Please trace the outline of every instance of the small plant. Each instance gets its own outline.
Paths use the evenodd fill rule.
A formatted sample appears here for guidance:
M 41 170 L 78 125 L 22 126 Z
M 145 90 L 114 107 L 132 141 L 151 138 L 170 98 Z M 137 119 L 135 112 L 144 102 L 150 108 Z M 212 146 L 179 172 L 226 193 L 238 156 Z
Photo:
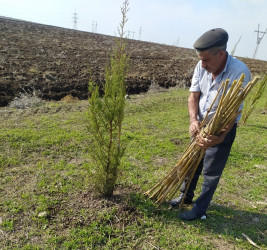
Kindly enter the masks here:
M 265 75 L 261 82 L 260 82 L 255 94 L 250 98 L 249 97 L 247 102 L 245 102 L 245 105 L 242 117 L 241 124 L 241 125 L 245 125 L 248 119 L 248 118 L 254 109 L 258 101 L 261 97 L 264 92 L 265 88 L 267 84 L 267 74 L 265 74 Z
M 88 111 L 89 123 L 87 127 L 91 138 L 91 143 L 89 152 L 94 164 L 94 172 L 93 170 L 96 191 L 97 190 L 100 194 L 109 196 L 113 194 L 118 174 L 118 169 L 120 165 L 121 158 L 124 152 L 124 147 L 121 139 L 122 131 L 122 124 L 124 117 L 126 87 L 125 78 L 128 60 L 125 52 L 124 31 L 124 27 L 127 20 L 126 15 L 129 9 L 128 4 L 129 6 L 128 0 L 125 0 L 121 8 L 122 20 L 118 29 L 120 35 L 116 42 L 116 46 L 111 56 L 110 64 L 106 69 L 105 80 L 105 84 L 103 88 L 104 92 L 103 98 L 101 98 L 99 91 L 99 87 L 92 81 L 89 82 L 89 91 L 91 95 L 89 99 L 89 107 Z
M 41 100 L 38 96 L 37 90 L 33 89 L 32 93 L 23 89 L 23 93 L 22 91 L 17 98 L 16 96 L 13 101 L 9 104 L 9 107 L 13 108 L 22 109 L 39 106 L 43 103 L 42 98 Z
M 14 220 L 6 220 L 2 222 L 1 227 L 6 231 L 10 231 L 14 230 Z

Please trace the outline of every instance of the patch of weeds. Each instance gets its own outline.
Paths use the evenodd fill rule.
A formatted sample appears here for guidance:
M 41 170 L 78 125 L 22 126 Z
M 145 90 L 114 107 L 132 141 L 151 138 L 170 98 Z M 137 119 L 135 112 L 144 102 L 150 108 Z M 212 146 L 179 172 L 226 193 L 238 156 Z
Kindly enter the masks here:
M 43 104 L 43 102 L 38 96 L 39 93 L 34 88 L 32 92 L 24 90 L 23 92 L 19 93 L 19 96 L 14 98 L 14 99 L 11 103 L 10 101 L 9 107 L 13 108 L 22 109 L 39 106 Z M 32 70 L 34 70 L 33 68 Z M 32 71 L 31 73 L 33 73 Z
M 54 232 L 50 234 L 50 236 L 47 241 L 48 245 L 50 245 L 52 249 L 57 249 L 57 246 L 62 246 L 62 245 L 65 241 L 66 240 L 66 236 L 57 235 L 57 234 L 58 233 Z M 66 247 L 66 249 L 76 249 L 74 248 L 70 248 Z
M 61 193 L 64 194 L 72 192 L 75 190 L 82 190 L 85 188 L 86 180 L 88 173 L 86 170 L 88 167 L 85 163 L 85 169 L 83 167 L 84 165 L 78 166 L 77 165 L 68 163 L 64 160 L 60 160 L 55 162 L 39 162 L 38 164 L 39 172 L 37 180 L 37 185 L 38 189 L 42 192 L 48 191 L 52 195 Z
M 37 213 L 47 211 L 49 208 L 53 203 L 53 202 L 50 197 L 46 196 L 43 194 L 40 195 L 35 197 L 36 203 L 35 201 L 36 205 L 36 211 Z
M 135 193 L 131 193 L 133 194 L 130 194 L 128 202 L 130 206 L 135 207 L 141 212 L 145 215 L 148 216 L 154 216 L 157 209 L 157 208 L 154 202 L 143 195 L 141 194 Z
M 10 219 L 8 219 L 4 220 L 1 224 L 1 228 L 6 231 L 13 231 L 14 229 L 14 220 Z
M 9 212 L 15 215 L 18 214 L 24 210 L 24 206 L 16 201 L 12 200 L 8 201 L 9 202 L 5 201 L 4 204 L 7 209 L 8 207 L 7 212 Z
M 3 180 L 3 183 L 8 183 L 12 181 L 12 177 L 10 176 L 5 176 Z
M 74 229 L 70 234 L 70 239 L 65 241 L 62 245 L 62 247 L 70 249 L 75 248 L 87 247 L 92 248 L 96 248 L 108 246 L 112 246 L 115 244 L 119 243 L 119 239 L 117 238 L 119 235 L 119 230 L 113 228 L 112 224 L 109 223 L 109 219 L 105 218 L 105 219 L 102 218 L 101 222 L 97 222 L 97 221 L 92 223 L 88 226 L 80 228 Z
M 22 249 L 25 250 L 39 250 L 43 248 L 30 244 L 26 244 L 25 247 L 24 245 Z
M 19 164 L 20 160 L 19 157 L 15 156 L 2 155 L 1 153 L 0 158 L 0 169 L 2 168 L 6 168 L 11 166 L 15 166 Z

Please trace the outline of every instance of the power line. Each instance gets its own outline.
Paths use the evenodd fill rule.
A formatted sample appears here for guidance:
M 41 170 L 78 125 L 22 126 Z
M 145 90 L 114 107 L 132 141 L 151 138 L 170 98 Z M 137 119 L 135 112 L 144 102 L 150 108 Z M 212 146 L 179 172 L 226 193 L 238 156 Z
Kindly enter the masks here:
M 266 30 L 264 32 L 259 30 L 260 28 L 260 24 L 258 24 L 258 30 L 254 31 L 257 32 L 257 36 L 256 47 L 254 52 L 253 59 L 257 56 L 256 55 L 259 45 L 265 34 L 267 34 L 267 27 Z M 260 38 L 260 33 L 262 33 L 262 35 Z

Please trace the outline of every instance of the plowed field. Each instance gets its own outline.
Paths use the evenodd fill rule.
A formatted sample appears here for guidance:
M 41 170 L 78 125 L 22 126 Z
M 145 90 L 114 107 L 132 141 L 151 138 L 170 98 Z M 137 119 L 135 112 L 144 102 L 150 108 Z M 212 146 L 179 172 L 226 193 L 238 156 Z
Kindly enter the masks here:
M 58 100 L 69 94 L 80 99 L 86 99 L 88 96 L 87 88 L 90 77 L 100 85 L 104 83 L 105 67 L 109 61 L 109 57 L 115 42 L 115 37 L 98 34 L 67 29 L 0 17 L 0 106 L 5 106 L 20 93 L 24 91 L 28 91 L 37 90 L 41 99 Z M 177 85 L 184 86 L 189 86 L 194 67 L 198 60 L 194 50 L 172 46 L 134 40 L 127 40 L 127 45 L 126 49 L 130 59 L 130 65 L 127 77 L 127 88 L 128 94 L 135 94 L 147 91 L 152 83 L 166 88 Z M 241 58 L 249 67 L 253 74 L 261 73 L 267 71 L 267 62 L 263 61 Z

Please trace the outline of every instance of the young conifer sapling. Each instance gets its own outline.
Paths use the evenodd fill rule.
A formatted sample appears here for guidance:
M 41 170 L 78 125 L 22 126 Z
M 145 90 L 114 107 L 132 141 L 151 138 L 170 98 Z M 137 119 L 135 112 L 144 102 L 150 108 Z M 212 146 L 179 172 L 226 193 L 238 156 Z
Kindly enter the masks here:
M 126 86 L 125 78 L 127 69 L 128 59 L 125 50 L 124 28 L 127 21 L 126 15 L 129 10 L 129 4 L 128 0 L 125 0 L 121 8 L 122 20 L 118 28 L 119 36 L 116 41 L 116 45 L 110 58 L 110 64 L 106 67 L 105 76 L 105 83 L 103 88 L 104 92 L 103 96 L 100 96 L 99 87 L 92 81 L 89 82 L 89 91 L 88 126 L 87 126 L 90 137 L 89 153 L 93 162 L 93 177 L 95 190 L 99 193 L 106 196 L 111 196 L 115 188 L 116 181 L 118 177 L 118 171 L 121 164 L 121 159 L 125 150 L 125 146 L 122 140 L 122 126 L 124 117 Z

